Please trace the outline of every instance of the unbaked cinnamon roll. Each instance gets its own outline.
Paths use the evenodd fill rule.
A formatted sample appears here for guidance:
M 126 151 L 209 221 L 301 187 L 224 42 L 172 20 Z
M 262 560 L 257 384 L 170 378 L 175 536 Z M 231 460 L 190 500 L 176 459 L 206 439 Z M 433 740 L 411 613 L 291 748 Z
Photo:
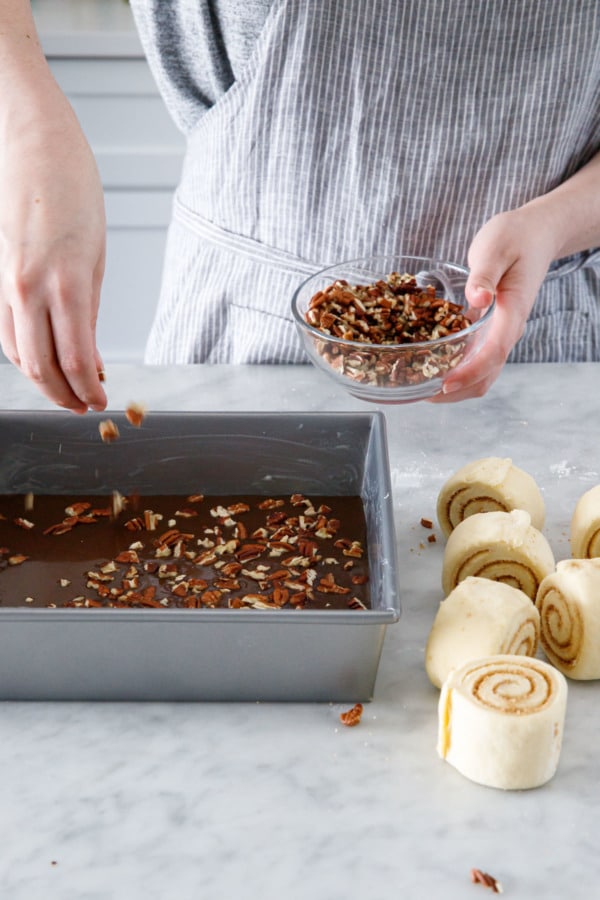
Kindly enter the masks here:
M 549 544 L 540 531 L 532 526 L 529 513 L 523 510 L 514 510 L 510 512 L 489 512 L 473 514 L 459 523 L 449 536 L 444 555 L 442 573 L 442 586 L 446 595 L 468 576 L 482 577 L 508 584 L 523 591 L 530 599 L 535 600 L 540 581 L 554 570 L 554 556 Z
M 566 675 L 577 680 L 600 679 L 600 558 L 565 560 L 557 563 L 556 571 L 545 578 L 539 588 L 536 603 L 540 616 L 542 646 L 549 660 Z
M 600 557 L 600 484 L 584 493 L 580 498 L 575 508 L 571 522 L 570 535 L 571 554 L 575 558 L 589 558 Z
M 507 584 L 484 578 L 468 576 L 440 604 L 429 635 L 425 655 L 425 666 L 429 678 L 436 687 L 440 687 L 452 669 L 472 659 L 498 654 L 507 654 L 535 656 L 538 648 L 540 631 L 540 616 L 535 606 L 524 592 Z
M 438 711 L 438 754 L 466 777 L 480 784 L 503 789 L 528 789 L 544 784 L 554 775 L 559 761 L 567 699 L 567 681 L 559 671 L 541 660 L 512 655 L 496 655 L 466 663 L 451 672 L 443 684 Z
M 482 512 L 499 511 L 508 512 L 514 509 L 524 509 L 530 514 L 532 525 L 541 531 L 545 520 L 545 504 L 541 493 L 534 479 L 527 473 L 513 464 L 511 459 L 492 457 L 488 457 L 468 463 L 450 477 L 443 486 L 438 496 L 437 515 L 440 526 L 446 537 L 450 534 L 454 527 L 471 515 Z

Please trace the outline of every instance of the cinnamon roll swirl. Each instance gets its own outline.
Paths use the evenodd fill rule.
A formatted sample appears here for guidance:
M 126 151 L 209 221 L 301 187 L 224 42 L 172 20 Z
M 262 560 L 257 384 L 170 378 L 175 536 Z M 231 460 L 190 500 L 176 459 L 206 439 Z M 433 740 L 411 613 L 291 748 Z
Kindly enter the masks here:
M 600 679 L 600 558 L 565 560 L 557 563 L 556 571 L 543 580 L 538 591 L 536 605 L 540 613 L 541 643 L 544 651 L 550 662 L 571 678 L 579 680 Z
M 470 515 L 483 512 L 498 511 L 508 512 L 514 509 L 523 509 L 530 513 L 532 525 L 541 531 L 545 520 L 545 504 L 541 493 L 533 477 L 514 465 L 511 459 L 492 457 L 488 457 L 468 463 L 449 478 L 440 491 L 437 503 L 437 515 L 440 526 L 446 537 L 461 522 Z
M 575 558 L 589 558 L 600 557 L 600 484 L 588 491 L 581 496 L 575 508 L 571 522 L 570 535 L 571 554 Z
M 425 666 L 429 679 L 439 689 L 451 670 L 470 660 L 497 654 L 506 654 L 535 656 L 538 648 L 540 629 L 540 619 L 538 611 L 527 595 L 517 588 L 485 578 L 469 576 L 458 585 L 439 606 L 428 639 L 425 655 Z
M 567 701 L 567 682 L 563 675 L 552 666 L 540 660 L 517 655 L 495 655 L 466 663 L 451 672 L 443 684 L 438 711 L 438 754 L 466 777 L 480 784 L 503 789 L 528 789 L 544 784 L 554 775 L 559 760 Z
M 532 526 L 529 513 L 520 509 L 509 512 L 495 512 L 477 513 L 470 516 L 457 525 L 450 535 L 445 548 L 442 571 L 442 586 L 446 596 L 467 576 L 483 577 L 508 584 L 523 591 L 530 599 L 535 600 L 540 581 L 554 570 L 554 556 L 549 544 L 540 531 Z

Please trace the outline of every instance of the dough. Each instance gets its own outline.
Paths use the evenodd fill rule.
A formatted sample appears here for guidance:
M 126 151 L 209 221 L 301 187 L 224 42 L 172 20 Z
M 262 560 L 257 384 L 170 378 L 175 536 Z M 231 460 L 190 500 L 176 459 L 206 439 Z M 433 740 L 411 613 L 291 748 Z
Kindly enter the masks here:
M 548 542 L 541 532 L 532 526 L 529 513 L 523 510 L 514 510 L 510 512 L 487 512 L 473 514 L 457 525 L 450 535 L 445 548 L 442 572 L 442 585 L 446 596 L 468 575 L 483 577 L 503 582 L 524 591 L 531 599 L 535 600 L 539 584 L 544 577 L 554 571 L 554 557 Z
M 511 459 L 489 457 L 474 461 L 464 466 L 448 479 L 440 491 L 437 504 L 437 515 L 440 526 L 446 537 L 465 518 L 476 513 L 494 511 L 508 512 L 514 509 L 523 509 L 529 512 L 533 526 L 539 530 L 543 529 L 545 518 L 545 504 L 539 488 L 534 480 L 528 473 L 513 465 Z
M 556 572 L 549 575 L 543 580 L 538 591 L 536 605 L 540 613 L 542 646 L 550 662 L 571 678 L 579 680 L 600 679 L 600 558 L 565 560 L 557 563 Z
M 541 660 L 515 655 L 496 655 L 467 663 L 451 672 L 443 685 L 439 703 L 438 754 L 466 777 L 480 784 L 503 789 L 528 789 L 544 784 L 554 775 L 559 760 L 567 701 L 567 681 L 559 671 Z
M 570 535 L 571 553 L 574 558 L 585 558 L 600 557 L 600 484 L 581 496 L 575 508 L 571 523 Z
M 496 654 L 509 654 L 535 656 L 538 648 L 540 632 L 540 622 L 539 613 L 529 597 L 520 590 L 509 585 L 484 578 L 469 576 L 460 583 L 439 606 L 428 640 L 425 657 L 426 671 L 432 683 L 439 689 L 452 668 L 457 667 L 469 660 Z

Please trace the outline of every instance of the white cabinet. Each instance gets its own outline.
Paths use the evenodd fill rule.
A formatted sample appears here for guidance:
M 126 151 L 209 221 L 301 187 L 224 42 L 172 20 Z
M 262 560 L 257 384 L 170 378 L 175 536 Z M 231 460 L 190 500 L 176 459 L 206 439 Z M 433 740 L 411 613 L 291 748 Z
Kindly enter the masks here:
M 140 362 L 159 294 L 163 252 L 173 193 L 179 176 L 184 148 L 184 139 L 171 120 L 157 90 L 139 44 L 129 7 L 121 0 L 34 0 L 32 5 L 42 44 L 54 75 L 71 102 L 95 153 L 105 190 L 108 229 L 106 270 L 98 326 L 98 345 L 105 362 Z

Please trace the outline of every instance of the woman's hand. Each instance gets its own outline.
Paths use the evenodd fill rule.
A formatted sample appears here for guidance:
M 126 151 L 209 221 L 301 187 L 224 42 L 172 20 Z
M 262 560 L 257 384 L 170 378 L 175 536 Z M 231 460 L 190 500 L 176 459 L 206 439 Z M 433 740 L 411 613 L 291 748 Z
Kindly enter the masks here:
M 106 408 L 106 397 L 98 376 L 103 367 L 94 339 L 105 256 L 105 223 L 103 193 L 95 161 L 71 107 L 51 77 L 38 81 L 34 90 L 25 84 L 18 99 L 0 123 L 0 343 L 5 354 L 55 404 L 78 413 Z
M 495 295 L 496 306 L 486 341 L 477 356 L 463 366 L 459 366 L 444 382 L 443 393 L 435 398 L 433 402 L 451 402 L 482 396 L 489 389 L 500 373 L 511 350 L 522 334 L 537 294 L 556 252 L 553 227 L 550 221 L 544 221 L 540 209 L 534 204 L 494 216 L 477 233 L 469 249 L 468 260 L 470 271 L 465 291 L 468 300 L 474 307 L 487 307 Z
M 488 221 L 475 236 L 468 253 L 470 272 L 465 293 L 473 306 L 484 307 L 496 296 L 496 308 L 485 344 L 474 359 L 454 371 L 444 383 L 444 393 L 434 398 L 434 402 L 455 401 L 482 396 L 499 375 L 509 353 L 523 332 L 537 294 L 552 261 L 600 245 L 600 153 L 596 153 L 589 162 L 557 187 L 514 210 L 498 214 Z

